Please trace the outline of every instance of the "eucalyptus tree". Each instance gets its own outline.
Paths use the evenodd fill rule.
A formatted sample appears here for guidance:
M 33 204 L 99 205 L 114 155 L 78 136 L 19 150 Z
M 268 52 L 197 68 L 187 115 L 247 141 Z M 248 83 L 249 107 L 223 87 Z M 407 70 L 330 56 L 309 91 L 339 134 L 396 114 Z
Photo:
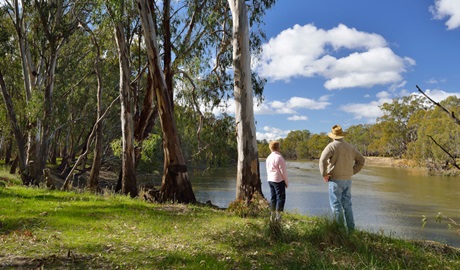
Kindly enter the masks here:
M 9 15 L 16 31 L 16 41 L 18 45 L 20 58 L 22 63 L 24 87 L 24 96 L 29 112 L 35 107 L 37 114 L 28 113 L 27 118 L 27 130 L 21 130 L 22 136 L 18 136 L 16 139 L 20 153 L 18 155 L 22 157 L 21 171 L 24 184 L 38 184 L 41 178 L 42 170 L 46 164 L 52 131 L 54 127 L 54 108 L 53 103 L 55 83 L 55 74 L 61 48 L 74 32 L 77 26 L 74 16 L 79 10 L 79 1 L 31 1 L 5 0 Z M 18 137 L 23 137 L 27 133 L 27 148 Z
M 99 172 L 104 161 L 103 148 L 112 139 L 110 135 L 118 138 L 120 132 L 117 132 L 118 124 L 107 128 L 111 132 L 102 132 L 107 125 L 103 125 L 103 121 L 111 110 L 117 104 L 119 97 L 118 91 L 106 91 L 112 89 L 116 89 L 116 78 L 111 71 L 117 66 L 114 60 L 116 54 L 115 50 L 108 50 L 114 47 L 114 43 L 111 37 L 112 30 L 106 23 L 97 23 L 108 19 L 102 13 L 101 7 L 94 3 L 87 7 L 87 16 L 77 17 L 79 25 L 79 30 L 69 42 L 67 53 L 72 59 L 68 59 L 69 66 L 64 76 L 60 76 L 61 87 L 66 90 L 62 93 L 62 100 L 67 101 L 64 105 L 66 113 L 66 119 L 75 119 L 74 122 L 79 122 L 83 124 L 79 133 L 85 135 L 80 137 L 76 148 L 72 147 L 70 158 L 81 151 L 80 155 L 70 170 L 65 172 L 66 178 L 62 189 L 68 189 L 74 173 L 78 167 L 83 166 L 78 175 L 87 171 L 85 164 L 94 144 L 90 174 L 86 184 L 90 190 L 97 191 L 99 187 Z M 105 100 L 111 100 L 110 106 L 104 108 Z M 72 139 L 75 132 L 69 132 L 68 136 Z M 69 125 L 69 130 L 78 128 Z M 90 120 L 94 118 L 94 124 L 90 125 Z M 65 139 L 66 148 L 68 143 Z
M 269 144 L 267 140 L 263 139 L 265 140 L 259 141 L 258 140 L 258 144 L 259 158 L 264 158 L 268 157 L 268 156 L 271 152 L 269 148 Z
M 122 135 L 122 162 L 120 180 L 122 186 L 118 186 L 122 194 L 129 194 L 133 197 L 137 196 L 138 192 L 135 168 L 136 160 L 134 138 L 134 104 L 133 93 L 131 90 L 131 76 L 132 72 L 131 61 L 130 43 L 132 38 L 131 28 L 137 28 L 132 24 L 138 24 L 139 18 L 133 13 L 134 7 L 134 2 L 121 0 L 123 1 L 108 1 L 104 2 L 106 7 L 109 12 L 113 28 L 115 41 L 117 48 L 119 68 L 119 90 L 121 109 L 120 115 Z
M 309 137 L 307 144 L 307 146 L 309 150 L 309 154 L 310 154 L 309 158 L 318 159 L 320 158 L 321 153 L 330 141 L 330 139 L 325 132 L 321 132 L 320 134 L 314 134 Z
M 452 95 L 439 103 L 440 106 L 436 106 L 426 110 L 421 110 L 412 116 L 408 124 L 417 129 L 418 140 L 409 143 L 407 152 L 405 156 L 412 159 L 434 171 L 442 171 L 450 168 L 450 165 L 454 166 L 458 166 L 456 161 L 460 156 L 460 126 L 453 123 L 450 115 L 445 113 L 444 110 L 445 109 L 457 116 L 460 112 L 460 99 Z
M 160 62 L 160 53 L 157 41 L 156 25 L 154 19 L 154 7 L 152 1 L 137 0 L 139 12 L 142 22 L 147 50 L 150 75 L 154 82 L 154 86 L 155 92 L 163 135 L 164 155 L 164 168 L 162 181 L 162 185 L 160 189 L 160 201 L 172 201 L 182 203 L 192 203 L 196 201 L 188 176 L 186 163 L 181 149 L 174 116 L 173 105 L 172 87 L 166 79 L 168 72 L 164 75 Z M 166 12 L 165 16 L 169 21 L 169 14 L 167 10 L 169 7 L 169 1 L 164 1 Z M 167 59 L 165 65 L 168 71 L 170 67 L 170 59 Z
M 408 143 L 417 139 L 416 129 L 407 125 L 410 117 L 420 109 L 425 109 L 426 107 L 420 97 L 413 95 L 394 99 L 393 99 L 392 103 L 384 103 L 380 107 L 384 114 L 383 116 L 377 119 L 377 123 L 371 128 L 371 133 L 375 136 L 373 141 L 369 146 L 369 150 L 379 152 L 380 155 L 397 157 L 401 157 L 405 151 Z
M 281 147 L 284 156 L 288 159 L 303 159 L 309 157 L 309 151 L 307 143 L 311 135 L 310 131 L 306 130 L 296 130 L 288 133 L 288 135 L 283 140 Z
M 372 137 L 370 130 L 371 125 L 367 124 L 360 124 L 358 125 L 354 125 L 349 127 L 347 130 L 348 135 L 347 136 L 347 141 L 353 145 L 357 148 L 359 152 L 363 153 L 363 155 L 367 156 L 371 154 L 368 149 L 369 144 L 371 143 Z
M 253 88 L 251 66 L 251 55 L 249 21 L 248 9 L 244 0 L 228 0 L 232 15 L 232 34 L 234 81 L 235 110 L 238 157 L 237 168 L 236 191 L 236 199 L 250 202 L 254 194 L 258 193 L 262 194 L 259 161 L 253 105 Z M 253 1 L 253 5 L 267 5 L 268 7 L 273 3 L 270 1 Z
M 212 123 L 212 118 L 207 118 L 202 109 L 208 106 L 209 112 L 223 100 L 232 95 L 231 75 L 227 72 L 232 63 L 231 44 L 232 40 L 231 21 L 228 2 L 224 0 L 208 0 L 204 1 L 190 0 L 170 1 L 153 2 L 137 1 L 139 13 L 143 19 L 142 22 L 149 62 L 149 72 L 154 85 L 158 111 L 163 134 L 164 164 L 162 186 L 159 191 L 162 195 L 161 200 L 169 200 L 186 202 L 195 200 L 188 179 L 186 160 L 182 152 L 174 116 L 175 101 L 179 99 L 196 111 L 198 116 L 197 139 L 198 137 L 197 152 L 205 151 L 210 148 L 210 144 L 203 140 L 201 132 L 206 119 Z M 260 15 L 264 12 L 265 2 L 254 1 L 254 11 L 249 18 L 251 22 L 260 22 Z M 260 36 L 252 35 L 253 47 L 260 46 Z M 254 87 L 259 94 L 262 87 L 261 81 L 255 81 Z
M 22 135 L 21 129 L 23 131 L 25 124 L 21 119 L 23 119 L 24 111 L 20 109 L 25 107 L 21 100 L 17 98 L 18 93 L 17 89 L 22 87 L 21 65 L 17 58 L 17 54 L 15 53 L 16 45 L 13 38 L 15 33 L 13 25 L 6 12 L 4 9 L 0 9 L 0 25 L 2 25 L 0 32 L 0 71 L 2 74 L 2 85 L 4 88 L 2 94 L 5 106 L 0 106 L 0 134 L 1 138 L 0 143 L 0 151 L 2 155 L 2 158 L 5 158 L 5 164 L 10 164 L 12 156 L 14 156 L 13 151 L 16 151 L 16 147 L 14 142 L 16 134 Z M 14 130 L 10 124 L 12 118 L 7 115 L 12 112 L 15 112 L 14 121 L 17 130 Z M 19 162 L 19 158 L 16 153 L 16 157 L 13 163 L 12 170 L 14 173 Z M 6 109 L 8 102 L 11 102 L 11 110 Z
M 142 21 L 149 62 L 149 74 L 154 84 L 155 94 L 163 136 L 164 160 L 162 184 L 160 190 L 160 201 L 194 202 L 196 200 L 188 177 L 186 161 L 182 151 L 174 115 L 174 99 L 178 94 L 183 96 L 187 89 L 191 89 L 193 100 L 190 104 L 201 114 L 199 100 L 220 100 L 220 93 L 229 87 L 225 84 L 229 77 L 225 72 L 228 60 L 228 43 L 226 37 L 226 21 L 219 21 L 226 7 L 222 1 L 193 1 L 164 1 L 160 3 L 148 1 L 137 1 Z M 221 52 L 213 55 L 209 50 L 218 43 L 217 49 Z M 214 67 L 209 67 L 211 57 L 215 57 L 216 63 Z M 201 128 L 198 128 L 197 135 L 200 139 Z M 198 152 L 205 148 L 200 144 Z

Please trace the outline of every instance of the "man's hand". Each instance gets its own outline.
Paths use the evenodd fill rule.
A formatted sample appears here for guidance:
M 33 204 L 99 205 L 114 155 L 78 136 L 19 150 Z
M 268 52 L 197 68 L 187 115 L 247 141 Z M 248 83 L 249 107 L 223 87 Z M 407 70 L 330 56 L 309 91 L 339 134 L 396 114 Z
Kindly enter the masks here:
M 324 182 L 329 182 L 329 180 L 331 176 L 332 175 L 325 175 L 327 176 L 323 176 Z

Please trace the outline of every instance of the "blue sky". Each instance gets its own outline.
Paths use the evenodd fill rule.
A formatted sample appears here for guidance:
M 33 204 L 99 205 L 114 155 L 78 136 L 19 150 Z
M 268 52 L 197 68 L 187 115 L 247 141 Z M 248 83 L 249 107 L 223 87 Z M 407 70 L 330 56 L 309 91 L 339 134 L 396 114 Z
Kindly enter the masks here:
M 258 140 L 284 138 L 291 130 L 308 130 L 313 133 L 328 132 L 334 124 L 339 124 L 346 129 L 351 125 L 375 123 L 377 117 L 382 115 L 378 106 L 395 98 L 417 92 L 416 84 L 436 100 L 441 101 L 451 94 L 460 97 L 460 0 L 285 0 L 279 0 L 266 16 L 264 28 L 268 39 L 264 45 L 262 58 L 253 65 L 260 75 L 268 79 L 264 92 L 264 102 L 254 107 Z

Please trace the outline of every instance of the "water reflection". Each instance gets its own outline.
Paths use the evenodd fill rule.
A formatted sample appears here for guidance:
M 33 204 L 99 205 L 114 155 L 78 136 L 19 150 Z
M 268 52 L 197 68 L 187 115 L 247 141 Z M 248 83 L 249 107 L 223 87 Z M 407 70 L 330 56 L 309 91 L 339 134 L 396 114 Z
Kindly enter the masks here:
M 460 195 L 460 177 L 446 177 L 426 176 L 416 171 L 397 168 L 376 168 L 366 167 L 358 175 L 353 176 L 352 200 L 356 226 L 361 229 L 409 239 L 427 239 L 434 240 L 460 247 L 460 236 L 453 230 L 447 230 L 447 222 L 436 223 L 434 219 L 440 210 L 444 215 L 460 222 L 460 211 L 458 199 Z M 306 215 L 329 216 L 330 212 L 327 191 L 327 185 L 319 175 L 316 162 L 287 162 L 290 179 L 290 185 L 287 191 L 286 211 L 295 212 Z M 226 208 L 235 198 L 235 187 L 236 169 L 232 168 L 216 169 L 211 173 L 204 175 L 197 173 L 190 176 L 197 200 L 204 202 L 210 200 L 213 204 Z M 269 188 L 266 182 L 265 163 L 261 162 L 262 189 L 265 196 L 269 197 Z M 421 225 L 422 214 L 430 219 L 423 229 Z

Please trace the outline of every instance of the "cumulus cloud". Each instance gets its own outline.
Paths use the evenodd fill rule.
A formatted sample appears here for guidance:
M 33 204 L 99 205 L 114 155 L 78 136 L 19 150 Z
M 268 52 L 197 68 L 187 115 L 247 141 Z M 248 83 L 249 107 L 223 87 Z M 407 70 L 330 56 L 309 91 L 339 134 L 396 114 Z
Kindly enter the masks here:
M 289 114 L 296 115 L 298 114 L 297 110 L 303 109 L 310 110 L 318 110 L 325 109 L 330 103 L 328 101 L 329 95 L 324 95 L 318 100 L 308 99 L 310 98 L 297 97 L 295 96 L 286 101 L 281 101 L 277 100 L 271 101 L 266 101 L 263 103 L 259 103 L 255 97 L 253 101 L 254 107 L 254 115 L 275 114 Z M 227 101 L 222 103 L 217 107 L 213 109 L 213 113 L 217 115 L 223 113 L 234 115 L 235 113 L 235 103 L 234 99 L 230 99 Z M 203 107 L 202 110 L 205 111 L 209 111 Z M 305 118 L 300 120 L 306 120 Z
M 263 129 L 264 132 L 256 132 L 256 136 L 257 140 L 264 140 L 264 139 L 268 141 L 275 140 L 282 138 L 285 138 L 290 131 L 291 130 L 284 130 L 277 128 L 268 126 L 264 126 Z
M 376 94 L 377 99 L 372 101 L 368 103 L 350 103 L 339 107 L 339 110 L 353 115 L 354 119 L 363 120 L 368 123 L 375 123 L 376 118 L 383 116 L 383 113 L 379 107 L 385 103 L 393 103 L 393 98 L 412 95 L 417 96 L 423 96 L 420 92 L 415 92 L 409 93 L 408 89 L 401 89 L 398 93 L 394 93 L 386 91 L 382 91 Z M 447 92 L 443 90 L 437 89 L 432 90 L 428 89 L 424 91 L 430 98 L 432 98 L 434 101 L 439 102 L 445 99 L 450 96 L 456 96 L 460 99 L 460 92 Z M 432 105 L 430 101 L 428 105 Z
M 326 79 L 324 86 L 329 90 L 356 87 L 371 87 L 376 85 L 400 83 L 402 76 L 409 66 L 415 65 L 415 61 L 411 58 L 398 56 L 389 48 L 385 39 L 378 34 L 362 32 L 354 28 L 350 28 L 342 24 L 329 30 L 319 29 L 312 24 L 302 26 L 298 25 L 284 31 L 264 45 L 262 55 L 257 67 L 261 75 L 272 80 L 288 80 L 294 77 L 322 77 Z
M 315 100 L 307 98 L 293 96 L 289 100 L 282 102 L 284 101 L 275 101 L 267 102 L 267 105 L 273 109 L 271 113 L 282 114 L 296 114 L 296 109 L 302 109 L 317 110 L 324 109 L 330 104 L 326 98 L 322 97 L 320 101 Z
M 456 0 L 435 0 L 434 4 L 429 9 L 435 19 L 442 20 L 447 18 L 445 24 L 448 30 L 452 30 L 460 27 L 460 1 Z
M 367 119 L 367 122 L 371 122 L 375 121 L 378 117 L 382 116 L 383 114 L 379 107 L 379 106 L 383 104 L 382 100 L 376 100 L 378 101 L 373 101 L 369 103 L 361 103 L 349 104 L 343 105 L 339 107 L 340 110 L 353 115 L 355 119 Z
M 377 100 L 370 101 L 369 103 L 350 103 L 339 107 L 339 110 L 350 114 L 354 116 L 354 119 L 363 120 L 368 123 L 374 123 L 377 118 L 382 116 L 383 114 L 379 106 L 383 105 L 385 103 L 391 103 L 394 95 L 390 92 L 386 91 L 382 91 L 376 94 Z
M 297 115 L 293 115 L 293 116 L 286 118 L 290 121 L 301 121 L 308 120 L 308 117 L 307 116 Z

